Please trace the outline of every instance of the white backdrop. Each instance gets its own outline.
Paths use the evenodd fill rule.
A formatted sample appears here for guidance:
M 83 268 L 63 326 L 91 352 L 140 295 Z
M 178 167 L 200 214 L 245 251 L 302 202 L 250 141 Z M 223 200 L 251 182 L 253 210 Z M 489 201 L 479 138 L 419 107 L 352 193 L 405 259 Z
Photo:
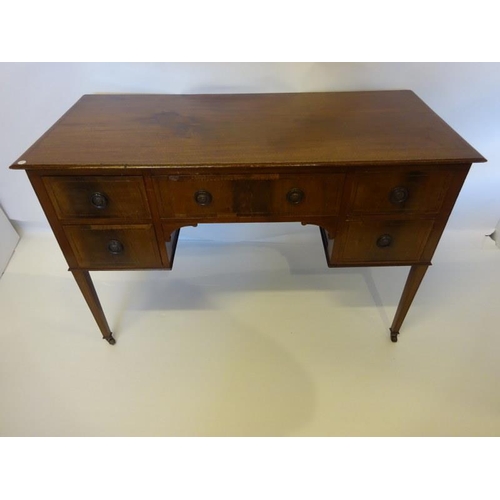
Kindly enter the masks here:
M 412 89 L 460 134 L 488 159 L 489 163 L 473 166 L 449 224 L 448 228 L 475 230 L 483 234 L 493 228 L 500 217 L 500 79 L 500 64 L 496 63 L 2 63 L 0 67 L 0 202 L 10 219 L 21 223 L 45 223 L 45 218 L 25 174 L 21 172 L 9 171 L 7 167 L 18 157 L 83 94 L 100 92 L 165 93 L 219 93 L 335 91 L 394 89 Z

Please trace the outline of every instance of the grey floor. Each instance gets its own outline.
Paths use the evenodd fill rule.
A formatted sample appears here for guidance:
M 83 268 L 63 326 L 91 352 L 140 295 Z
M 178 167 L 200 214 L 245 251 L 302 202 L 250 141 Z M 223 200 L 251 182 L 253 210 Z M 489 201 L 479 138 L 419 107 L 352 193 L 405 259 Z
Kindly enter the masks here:
M 246 242 L 241 231 L 223 241 L 197 240 L 194 227 L 183 231 L 173 272 L 104 272 L 92 274 L 117 343 L 113 348 L 103 341 L 50 231 L 25 233 L 0 283 L 0 436 L 427 436 L 500 435 L 500 252 L 491 241 L 473 232 L 446 231 L 396 344 L 389 342 L 388 330 L 409 268 L 327 269 L 317 227 L 294 225 L 286 231 L 255 225 Z

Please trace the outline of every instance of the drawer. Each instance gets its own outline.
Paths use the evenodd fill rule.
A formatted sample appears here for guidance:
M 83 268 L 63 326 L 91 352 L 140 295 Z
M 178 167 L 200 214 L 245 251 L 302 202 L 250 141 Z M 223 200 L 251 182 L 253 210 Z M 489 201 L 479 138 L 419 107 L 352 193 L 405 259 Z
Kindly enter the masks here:
M 82 218 L 109 218 L 142 219 L 151 217 L 143 180 L 141 176 L 44 176 L 43 181 L 59 218 L 63 219 Z
M 265 215 L 287 215 L 292 216 L 328 214 L 335 215 L 339 211 L 341 191 L 345 174 L 298 175 L 268 174 L 264 175 L 221 175 L 185 176 L 181 175 L 159 176 L 155 178 L 155 187 L 160 206 L 160 213 L 162 218 L 183 217 L 212 217 L 234 215 L 238 216 Z
M 453 172 L 448 170 L 441 170 L 427 171 L 415 169 L 406 169 L 387 172 L 374 172 L 368 171 L 355 173 L 353 190 L 349 210 L 350 214 L 383 213 L 438 213 L 441 207 L 452 178 Z
M 434 224 L 434 220 L 370 220 L 352 220 L 347 222 L 338 243 L 344 247 L 340 258 L 342 262 L 376 263 L 389 262 L 414 262 L 419 260 Z
M 102 225 L 75 225 L 63 226 L 79 265 L 84 268 L 158 268 L 162 267 L 155 233 L 152 225 L 115 226 Z

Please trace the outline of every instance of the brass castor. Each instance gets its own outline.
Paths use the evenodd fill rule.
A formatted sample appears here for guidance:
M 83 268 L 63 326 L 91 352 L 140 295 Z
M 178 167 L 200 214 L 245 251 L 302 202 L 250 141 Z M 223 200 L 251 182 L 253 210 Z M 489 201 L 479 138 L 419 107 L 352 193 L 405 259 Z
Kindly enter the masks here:
M 116 342 L 116 341 L 111 333 L 109 337 L 103 337 L 103 339 L 107 341 L 110 345 L 114 345 Z
M 391 330 L 390 329 L 390 333 L 391 341 L 395 343 L 396 341 L 397 343 L 398 339 L 399 332 L 395 332 Z

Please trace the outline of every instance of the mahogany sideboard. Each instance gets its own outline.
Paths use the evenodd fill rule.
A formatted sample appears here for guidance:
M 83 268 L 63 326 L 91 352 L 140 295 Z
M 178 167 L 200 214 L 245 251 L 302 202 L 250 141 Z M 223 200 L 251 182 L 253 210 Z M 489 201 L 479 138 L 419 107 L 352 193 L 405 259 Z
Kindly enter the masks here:
M 104 337 L 111 344 L 115 343 L 88 271 L 131 269 L 172 269 L 180 228 L 200 223 L 243 222 L 298 222 L 319 226 L 328 266 L 412 266 L 390 330 L 390 339 L 396 343 L 400 328 L 429 265 L 471 164 L 487 161 L 410 90 L 393 91 L 261 94 L 163 95 L 85 95 L 10 167 L 25 169 L 75 279 Z

